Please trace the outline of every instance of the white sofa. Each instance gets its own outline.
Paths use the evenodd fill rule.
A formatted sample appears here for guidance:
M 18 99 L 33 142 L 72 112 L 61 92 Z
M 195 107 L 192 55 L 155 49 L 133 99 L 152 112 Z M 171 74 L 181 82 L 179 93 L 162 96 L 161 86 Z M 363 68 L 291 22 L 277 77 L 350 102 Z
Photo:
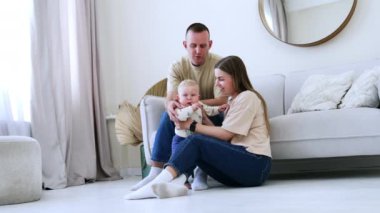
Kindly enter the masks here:
M 310 75 L 319 74 L 336 74 L 354 70 L 360 72 L 380 64 L 380 58 L 369 61 L 309 70 L 293 72 L 286 74 L 277 74 L 262 76 L 252 76 L 251 79 L 254 86 L 264 97 L 269 108 L 269 112 L 271 128 L 271 146 L 274 163 L 272 169 L 273 173 L 300 171 L 307 171 L 317 169 L 327 170 L 334 169 L 365 167 L 376 167 L 380 165 L 380 108 L 356 108 L 306 112 L 290 114 L 286 114 L 294 98 L 304 82 Z M 145 96 L 141 102 L 141 113 L 144 149 L 147 165 L 151 164 L 150 156 L 154 138 L 154 133 L 158 126 L 160 117 L 164 110 L 164 98 L 152 96 Z M 350 157 L 351 161 L 346 161 L 346 157 Z

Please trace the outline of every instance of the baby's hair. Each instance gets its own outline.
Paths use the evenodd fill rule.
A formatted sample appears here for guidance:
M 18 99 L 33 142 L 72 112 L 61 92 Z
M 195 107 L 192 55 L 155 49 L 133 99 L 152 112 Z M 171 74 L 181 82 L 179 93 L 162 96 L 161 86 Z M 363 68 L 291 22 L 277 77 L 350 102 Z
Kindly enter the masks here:
M 197 87 L 199 91 L 199 86 L 197 82 L 193 80 L 189 79 L 186 79 L 182 81 L 178 86 L 178 90 L 179 90 L 186 87 Z

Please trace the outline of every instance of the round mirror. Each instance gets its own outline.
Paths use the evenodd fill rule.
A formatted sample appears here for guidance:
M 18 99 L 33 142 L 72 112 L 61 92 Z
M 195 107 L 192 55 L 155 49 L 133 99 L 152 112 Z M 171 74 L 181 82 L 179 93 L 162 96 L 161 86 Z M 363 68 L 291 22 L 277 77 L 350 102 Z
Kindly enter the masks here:
M 332 38 L 341 31 L 348 22 L 352 16 L 356 6 L 357 0 L 259 0 L 259 11 L 261 19 L 265 27 L 271 35 L 281 41 L 292 45 L 301 46 L 312 46 L 320 44 Z

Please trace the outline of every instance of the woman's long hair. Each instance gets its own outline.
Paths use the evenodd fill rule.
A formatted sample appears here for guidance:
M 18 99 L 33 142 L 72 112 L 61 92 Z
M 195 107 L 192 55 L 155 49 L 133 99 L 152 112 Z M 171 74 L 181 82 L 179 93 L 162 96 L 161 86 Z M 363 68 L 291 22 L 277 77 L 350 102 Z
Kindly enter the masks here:
M 270 127 L 268 114 L 267 105 L 264 99 L 261 94 L 254 89 L 249 79 L 245 65 L 241 58 L 237 56 L 229 56 L 222 59 L 215 65 L 215 69 L 217 68 L 227 73 L 232 76 L 233 80 L 234 88 L 238 91 L 236 92 L 240 93 L 244 91 L 249 90 L 253 92 L 258 96 L 262 103 L 263 104 L 265 120 L 268 133 L 269 136 L 270 132 Z

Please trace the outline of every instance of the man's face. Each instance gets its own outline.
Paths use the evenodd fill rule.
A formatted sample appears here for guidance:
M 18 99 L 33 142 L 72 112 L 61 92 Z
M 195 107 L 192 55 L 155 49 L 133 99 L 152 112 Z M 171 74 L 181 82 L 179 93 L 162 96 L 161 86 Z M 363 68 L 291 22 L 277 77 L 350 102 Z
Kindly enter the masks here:
M 211 48 L 212 44 L 212 42 L 209 38 L 209 33 L 206 31 L 199 32 L 195 32 L 189 31 L 187 34 L 186 39 L 187 40 L 183 42 L 183 44 L 187 51 L 192 64 L 195 66 L 200 66 L 204 64 L 210 48 Z

